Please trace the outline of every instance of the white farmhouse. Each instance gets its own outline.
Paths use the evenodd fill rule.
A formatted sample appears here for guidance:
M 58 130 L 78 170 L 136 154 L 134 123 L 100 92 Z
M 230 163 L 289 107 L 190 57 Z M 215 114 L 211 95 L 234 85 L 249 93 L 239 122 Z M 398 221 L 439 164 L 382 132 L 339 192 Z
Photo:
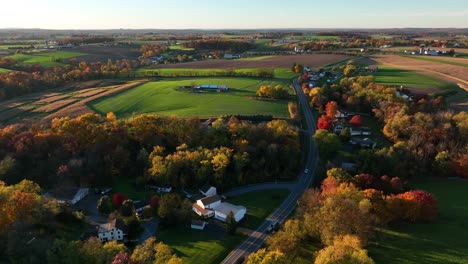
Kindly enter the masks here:
M 106 224 L 102 224 L 97 227 L 98 237 L 102 242 L 112 241 L 115 240 L 119 241 L 123 240 L 125 235 L 126 235 L 125 231 L 125 227 L 123 221 L 120 219 L 115 219 Z
M 221 204 L 221 197 L 218 195 L 211 195 L 198 200 L 192 206 L 192 210 L 200 216 L 205 217 L 205 218 L 214 216 L 215 212 L 213 210 Z
M 216 207 L 215 212 L 215 218 L 221 221 L 226 222 L 227 215 L 231 212 L 233 212 L 236 223 L 243 219 L 246 213 L 246 208 L 243 206 L 239 206 L 228 203 L 221 203 L 220 205 Z

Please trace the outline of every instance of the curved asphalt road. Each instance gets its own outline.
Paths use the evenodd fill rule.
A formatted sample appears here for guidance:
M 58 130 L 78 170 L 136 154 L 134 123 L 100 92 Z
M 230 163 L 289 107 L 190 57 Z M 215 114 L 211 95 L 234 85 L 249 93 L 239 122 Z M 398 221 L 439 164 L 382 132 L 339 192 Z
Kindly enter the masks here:
M 264 243 L 269 234 L 267 231 L 268 226 L 275 221 L 283 223 L 295 208 L 298 201 L 304 192 L 309 186 L 314 176 L 318 160 L 318 152 L 313 140 L 309 140 L 308 155 L 305 168 L 309 170 L 309 174 L 301 174 L 297 181 L 290 187 L 291 193 L 285 200 L 265 221 L 259 228 L 255 231 L 236 249 L 231 252 L 222 262 L 224 264 L 236 264 L 244 258 L 245 259 L 252 253 L 258 250 Z M 316 130 L 315 122 L 306 97 L 303 92 L 296 78 L 293 85 L 297 95 L 299 104 L 301 108 L 308 128 L 308 132 L 311 137 L 314 134 Z

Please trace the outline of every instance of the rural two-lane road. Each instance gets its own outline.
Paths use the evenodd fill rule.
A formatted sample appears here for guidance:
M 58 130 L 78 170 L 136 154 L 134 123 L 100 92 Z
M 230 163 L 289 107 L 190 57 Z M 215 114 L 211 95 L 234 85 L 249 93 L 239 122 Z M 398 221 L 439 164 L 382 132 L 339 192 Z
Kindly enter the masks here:
M 236 264 L 245 259 L 251 254 L 258 250 L 264 243 L 269 234 L 266 229 L 274 222 L 283 223 L 295 208 L 298 201 L 313 179 L 318 161 L 318 152 L 313 140 L 309 140 L 308 149 L 308 157 L 307 157 L 305 169 L 308 169 L 308 173 L 302 173 L 294 185 L 292 186 L 290 195 L 285 200 L 265 221 L 259 228 L 255 231 L 237 248 L 230 253 L 221 263 L 226 264 Z M 296 78 L 295 80 L 294 78 L 293 85 L 297 95 L 298 101 L 305 119 L 308 131 L 308 135 L 311 137 L 316 131 L 316 125 L 306 97 L 303 92 Z

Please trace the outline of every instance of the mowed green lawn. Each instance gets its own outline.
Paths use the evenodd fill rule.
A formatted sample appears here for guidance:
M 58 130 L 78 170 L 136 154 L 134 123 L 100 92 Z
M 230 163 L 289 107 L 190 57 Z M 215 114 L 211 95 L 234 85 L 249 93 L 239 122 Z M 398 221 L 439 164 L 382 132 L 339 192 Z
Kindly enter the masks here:
M 128 117 L 134 113 L 151 113 L 163 115 L 175 115 L 183 117 L 209 117 L 230 114 L 252 115 L 259 114 L 270 115 L 284 117 L 288 117 L 287 100 L 271 101 L 255 100 L 255 91 L 262 85 L 274 85 L 281 84 L 287 86 L 288 82 L 281 80 L 264 80 L 256 78 L 193 78 L 191 79 L 158 81 L 147 83 L 113 96 L 100 99 L 87 104 L 93 109 L 102 114 L 109 112 L 113 112 L 120 118 Z M 180 86 L 197 85 L 203 84 L 226 85 L 230 88 L 227 92 L 218 92 L 210 91 L 203 93 L 193 93 L 189 91 L 181 91 L 176 88 Z
M 411 264 L 431 264 L 438 263 L 445 264 L 447 263 L 456 264 L 468 263 L 468 230 L 467 226 L 468 220 L 468 205 L 466 201 L 466 196 L 468 193 L 468 180 L 454 180 L 425 178 L 417 180 L 413 184 L 413 188 L 426 190 L 434 194 L 439 201 L 440 213 L 439 219 L 435 223 L 405 224 L 392 228 L 380 230 L 377 234 L 377 244 L 369 246 L 369 252 L 371 256 L 377 263 L 396 264 L 406 263 Z
M 246 237 L 242 235 L 235 235 L 231 236 L 225 235 L 224 230 L 219 234 L 213 233 L 206 230 L 195 230 L 188 227 L 180 227 L 156 231 L 156 239 L 166 244 L 173 248 L 179 257 L 182 257 L 185 264 L 197 264 L 201 263 L 206 264 L 218 264 L 227 256 L 229 252 L 237 246 Z
M 68 59 L 81 56 L 86 54 L 75 52 L 71 52 L 60 51 L 56 52 L 39 53 L 29 54 L 16 54 L 9 57 L 16 59 L 20 64 L 27 65 L 40 64 L 45 67 L 51 67 L 64 65 L 61 62 L 53 61 L 53 59 Z
M 283 190 L 268 190 L 253 192 L 234 197 L 229 198 L 227 202 L 237 205 L 241 205 L 247 207 L 247 215 L 240 226 L 255 230 L 259 227 L 266 217 L 274 211 L 286 198 L 290 194 L 289 190 Z
M 10 70 L 2 68 L 0 68 L 0 74 L 7 73 L 10 71 Z

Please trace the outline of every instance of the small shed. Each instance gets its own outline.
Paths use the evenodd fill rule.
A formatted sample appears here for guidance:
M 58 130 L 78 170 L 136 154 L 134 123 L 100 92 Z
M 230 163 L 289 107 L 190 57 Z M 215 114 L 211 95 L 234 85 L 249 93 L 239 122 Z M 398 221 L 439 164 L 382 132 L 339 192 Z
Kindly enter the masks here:
M 203 230 L 205 227 L 207 223 L 205 221 L 199 220 L 192 220 L 191 224 L 191 228 L 194 229 L 199 230 Z

